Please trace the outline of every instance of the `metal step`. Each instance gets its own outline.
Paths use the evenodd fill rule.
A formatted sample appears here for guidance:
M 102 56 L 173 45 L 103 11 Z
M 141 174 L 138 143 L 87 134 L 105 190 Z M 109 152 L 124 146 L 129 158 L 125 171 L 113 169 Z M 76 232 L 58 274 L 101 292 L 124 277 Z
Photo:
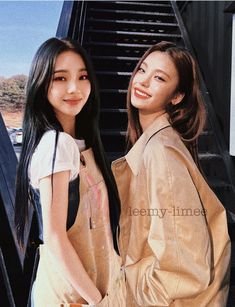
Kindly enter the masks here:
M 140 57 L 134 57 L 116 56 L 93 56 L 92 59 L 93 64 L 95 68 L 95 70 L 117 71 L 119 70 L 125 72 L 130 72 L 132 73 L 138 62 L 139 58 Z
M 159 13 L 143 11 L 131 10 L 118 10 L 98 9 L 94 9 L 92 8 L 88 10 L 88 14 L 87 18 L 106 19 L 120 20 L 133 21 L 146 22 L 167 23 L 176 23 L 176 20 L 174 14 L 168 13 Z
M 118 55 L 119 56 L 141 57 L 148 48 L 151 47 L 151 44 L 141 43 L 143 44 L 137 43 L 114 43 L 99 41 L 95 42 L 92 40 L 88 41 L 90 42 L 85 41 L 84 44 L 85 49 L 86 49 L 91 56 L 97 55 L 108 56 L 111 54 L 114 56 Z
M 182 37 L 181 34 L 176 34 L 160 33 L 144 32 L 126 31 L 122 31 L 116 30 L 118 31 L 106 30 L 89 30 L 85 32 L 89 33 L 91 36 L 95 35 L 95 37 L 101 35 L 105 37 L 108 35 L 123 36 L 128 36 L 128 38 L 131 34 L 132 38 L 134 36 L 138 37 L 139 36 L 155 37 L 166 38 L 164 37 L 171 38 L 180 38 Z
M 128 88 L 131 73 L 127 73 L 123 72 L 123 74 L 116 74 L 113 72 L 107 72 L 105 73 L 100 74 L 96 73 L 96 74 L 100 88 L 105 89 L 122 89 L 124 90 Z
M 124 72 L 104 71 L 96 71 L 96 75 L 99 82 L 100 87 L 104 89 L 109 89 L 109 88 L 113 89 L 117 88 L 118 89 L 127 89 L 131 75 L 131 73 L 129 72 Z
M 229 180 L 228 176 L 225 170 L 225 166 L 224 163 L 223 158 L 220 154 L 207 152 L 209 153 L 199 153 L 199 158 L 201 166 L 206 176 L 207 177 L 216 178 L 220 180 L 227 181 Z
M 124 43 L 116 43 L 116 44 L 112 42 L 97 41 L 97 42 L 91 40 L 87 42 L 85 40 L 84 44 L 85 46 L 89 46 L 93 45 L 104 48 L 105 47 L 120 47 L 124 49 L 125 48 L 143 48 L 145 49 L 151 47 L 151 44 L 140 44 L 134 43 L 136 44 Z M 111 54 L 113 54 L 112 52 Z
M 91 31 L 89 30 L 85 32 L 88 33 L 91 40 L 93 41 L 94 45 L 96 45 L 96 42 L 108 41 L 117 44 L 117 43 L 138 44 L 144 44 L 153 45 L 160 42 L 160 41 L 165 40 L 171 41 L 175 43 L 183 39 L 182 38 L 180 34 L 153 33 L 133 32 L 119 31 L 99 30 Z
M 106 113 L 121 113 L 126 114 L 127 112 L 127 110 L 125 109 L 119 109 L 115 108 L 111 109 L 107 108 L 109 109 L 103 108 L 101 108 L 101 112 Z
M 110 76 L 114 76 L 112 77 L 120 76 L 127 77 L 125 76 L 130 77 L 131 75 L 131 73 L 130 72 L 114 71 L 95 71 L 96 75 L 107 76 L 105 75 Z
M 179 33 L 179 28 L 177 23 L 165 23 L 153 22 L 133 21 L 121 20 L 105 19 L 101 19 L 89 18 L 87 21 L 87 25 L 90 30 L 95 29 L 108 29 L 116 30 L 131 31 L 150 32 L 169 33 Z
M 118 129 L 114 130 L 115 129 L 109 130 L 111 129 L 103 129 L 102 131 L 101 129 L 101 134 L 107 136 L 122 136 L 126 137 L 126 130 L 122 130 Z
M 106 60 L 113 60 L 117 61 L 115 60 L 124 61 L 138 61 L 139 59 L 139 57 L 132 57 L 116 56 L 93 56 L 92 59 L 97 60 L 102 60 L 102 62 Z
M 92 15 L 99 15 L 99 14 L 103 16 L 107 15 L 111 17 L 112 15 L 113 14 L 118 15 L 119 18 L 124 15 L 133 16 L 136 18 L 136 16 L 141 15 L 141 17 L 145 16 L 149 16 L 151 18 L 158 16 L 156 17 L 169 17 L 175 19 L 175 17 L 174 13 L 164 13 L 152 11 L 148 11 L 138 10 L 140 11 L 134 10 L 136 11 L 131 10 L 127 10 L 125 9 L 121 10 L 119 6 L 119 9 L 114 9 L 90 8 L 88 14 L 89 18 Z
M 150 10 L 148 9 L 156 10 L 159 12 L 172 12 L 172 6 L 169 4 L 160 4 L 156 2 L 154 3 L 147 2 L 127 1 L 98 1 L 94 3 L 92 3 L 92 7 L 95 8 L 104 9 L 114 9 L 115 7 L 120 8 L 127 8 L 133 10 L 139 8 L 137 9 L 146 10 Z

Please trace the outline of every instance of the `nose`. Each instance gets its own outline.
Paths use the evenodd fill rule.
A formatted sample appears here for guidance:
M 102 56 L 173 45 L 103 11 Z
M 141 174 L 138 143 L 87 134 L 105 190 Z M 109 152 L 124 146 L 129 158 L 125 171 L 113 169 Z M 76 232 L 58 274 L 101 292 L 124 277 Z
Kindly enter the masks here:
M 139 80 L 141 85 L 145 87 L 149 87 L 150 83 L 151 76 L 149 74 L 146 74 L 142 75 L 140 80 Z
M 78 91 L 78 81 L 76 80 L 71 80 L 68 82 L 67 91 L 69 93 L 74 93 Z

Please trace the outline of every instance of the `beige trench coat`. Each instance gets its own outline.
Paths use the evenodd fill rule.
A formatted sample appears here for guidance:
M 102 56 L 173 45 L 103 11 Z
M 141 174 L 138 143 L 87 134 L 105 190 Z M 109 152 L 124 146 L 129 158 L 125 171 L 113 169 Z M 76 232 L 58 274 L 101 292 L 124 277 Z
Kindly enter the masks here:
M 73 226 L 68 230 L 67 235 L 79 257 L 88 274 L 104 297 L 97 307 L 125 307 L 126 302 L 124 274 L 121 269 L 121 259 L 114 250 L 109 218 L 108 194 L 104 180 L 100 171 L 97 167 L 94 158 L 92 150 L 88 149 L 82 153 L 86 165 L 81 167 L 79 174 L 80 178 L 80 200 L 78 212 Z M 88 306 L 71 284 L 64 276 L 60 268 L 56 265 L 52 255 L 45 245 L 40 245 L 40 259 L 33 291 L 33 299 L 35 307 L 69 307 Z
M 225 307 L 229 286 L 230 242 L 227 229 L 226 213 L 223 207 L 207 184 L 198 170 L 190 154 L 175 131 L 170 125 L 165 114 L 158 118 L 141 136 L 126 156 L 113 162 L 112 168 L 116 179 L 122 204 L 120 246 L 127 282 L 127 306 L 159 306 L 182 307 Z

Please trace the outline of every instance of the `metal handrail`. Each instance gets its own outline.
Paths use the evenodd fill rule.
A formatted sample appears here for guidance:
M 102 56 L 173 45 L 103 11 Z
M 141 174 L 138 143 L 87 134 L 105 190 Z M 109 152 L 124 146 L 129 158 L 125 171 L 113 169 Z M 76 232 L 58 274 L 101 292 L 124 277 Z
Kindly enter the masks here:
M 56 37 L 66 37 L 71 38 L 77 40 L 82 44 L 83 42 L 84 31 L 86 18 L 87 6 L 87 1 L 82 0 L 80 1 L 64 1 L 59 21 L 56 33 Z

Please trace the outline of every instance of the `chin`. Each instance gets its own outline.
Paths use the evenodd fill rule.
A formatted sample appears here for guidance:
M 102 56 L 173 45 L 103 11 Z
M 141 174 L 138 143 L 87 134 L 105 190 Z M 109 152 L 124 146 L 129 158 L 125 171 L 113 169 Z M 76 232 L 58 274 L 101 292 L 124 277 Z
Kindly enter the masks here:
M 138 104 L 137 100 L 136 102 L 134 98 L 132 102 L 131 100 L 131 105 L 136 108 L 139 108 L 141 105 L 140 101 Z
M 131 102 L 131 105 L 137 109 L 141 109 L 139 110 L 144 109 L 147 107 L 147 103 L 146 103 L 142 101 L 137 101 L 133 100 L 135 101 Z

